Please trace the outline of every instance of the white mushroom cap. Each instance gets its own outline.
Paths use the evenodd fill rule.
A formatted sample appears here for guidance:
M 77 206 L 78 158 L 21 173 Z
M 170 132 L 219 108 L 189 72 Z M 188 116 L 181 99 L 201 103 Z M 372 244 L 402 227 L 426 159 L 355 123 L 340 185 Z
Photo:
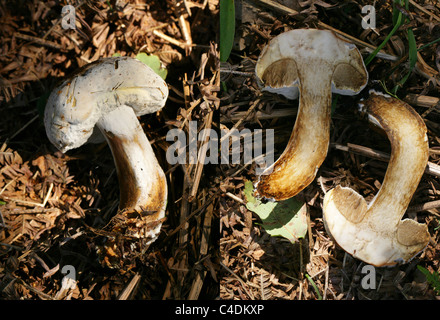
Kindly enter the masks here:
M 87 65 L 71 77 L 63 82 L 52 91 L 45 108 L 45 125 L 48 138 L 62 153 L 85 144 L 93 132 L 95 125 L 101 117 L 120 106 L 125 105 L 132 108 L 137 116 L 155 112 L 161 109 L 165 104 L 168 94 L 168 88 L 164 80 L 149 67 L 137 59 L 126 57 L 114 57 L 102 59 Z
M 343 95 L 354 95 L 360 92 L 366 85 L 368 81 L 368 75 L 361 55 L 355 45 L 340 38 L 332 32 L 327 30 L 307 29 L 296 29 L 281 34 L 271 40 L 268 46 L 261 53 L 256 66 L 256 76 L 262 82 L 263 90 L 283 95 L 289 99 L 296 99 L 298 95 L 299 80 L 308 77 L 320 79 L 323 73 L 331 72 L 331 91 Z

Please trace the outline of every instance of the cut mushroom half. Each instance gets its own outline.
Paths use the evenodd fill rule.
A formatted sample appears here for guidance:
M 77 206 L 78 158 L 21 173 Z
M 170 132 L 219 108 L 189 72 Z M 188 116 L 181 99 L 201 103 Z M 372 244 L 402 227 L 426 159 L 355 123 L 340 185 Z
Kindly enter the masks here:
M 429 146 L 424 122 L 411 106 L 397 99 L 373 93 L 367 100 L 361 102 L 360 106 L 362 111 L 366 113 L 372 123 L 381 127 L 386 133 L 391 143 L 391 156 L 382 186 L 375 197 L 368 205 L 363 197 L 350 188 L 338 186 L 325 194 L 323 205 L 323 216 L 326 230 L 345 251 L 357 258 L 369 264 L 376 266 L 389 266 L 408 262 L 426 247 L 429 241 L 429 233 L 426 224 L 422 224 L 410 219 L 401 220 L 423 175 L 428 159 Z
M 332 92 L 344 95 L 354 95 L 358 93 L 367 85 L 368 77 L 361 55 L 355 45 L 337 37 L 332 31 L 311 29 L 298 29 L 286 32 L 272 39 L 262 52 L 256 66 L 256 76 L 262 84 L 264 90 L 280 94 L 290 99 L 296 99 L 299 92 L 299 108 L 295 124 L 287 146 L 277 161 L 266 169 L 258 179 L 255 185 L 256 196 L 278 201 L 293 197 L 310 184 L 313 180 L 328 151 L 330 131 L 331 104 Z
M 54 89 L 49 98 L 45 110 L 45 125 L 48 138 L 60 151 L 65 152 L 83 145 L 91 138 L 95 127 L 99 129 L 106 139 L 111 149 L 116 167 L 120 190 L 119 210 L 111 231 L 132 238 L 142 239 L 147 246 L 157 238 L 164 218 L 167 199 L 167 184 L 165 175 L 156 158 L 153 150 L 137 118 L 142 115 L 158 111 L 164 106 L 168 95 L 168 88 L 165 82 L 148 66 L 136 59 L 127 57 L 113 57 L 99 60 L 86 66 Z

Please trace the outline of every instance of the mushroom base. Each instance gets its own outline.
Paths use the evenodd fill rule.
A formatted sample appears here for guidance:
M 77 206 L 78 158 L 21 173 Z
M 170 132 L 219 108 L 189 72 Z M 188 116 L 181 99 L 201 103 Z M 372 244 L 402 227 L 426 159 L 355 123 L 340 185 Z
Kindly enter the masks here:
M 368 215 L 367 210 L 367 205 L 363 197 L 351 189 L 338 186 L 326 194 L 324 198 L 324 224 L 327 232 L 336 242 L 339 246 L 354 257 L 376 267 L 389 266 L 406 263 L 413 259 L 416 255 L 425 249 L 429 241 L 429 233 L 425 224 L 420 224 L 412 220 L 404 219 L 394 226 L 388 226 L 389 230 L 382 232 L 372 229 L 365 217 Z M 349 209 L 354 209 L 359 210 L 352 214 Z M 408 242 L 408 237 L 411 237 Z

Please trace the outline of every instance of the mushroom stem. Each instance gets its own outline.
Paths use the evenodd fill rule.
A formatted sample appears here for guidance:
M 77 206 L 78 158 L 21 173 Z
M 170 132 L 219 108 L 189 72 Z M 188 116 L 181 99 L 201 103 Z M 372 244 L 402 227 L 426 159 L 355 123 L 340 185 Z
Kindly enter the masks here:
M 330 109 L 332 92 L 344 95 L 355 95 L 367 85 L 368 76 L 361 55 L 354 45 L 344 41 L 331 32 L 322 30 L 310 29 L 295 29 L 283 33 L 272 39 L 262 51 L 258 59 L 255 70 L 257 77 L 265 91 L 281 94 L 290 99 L 300 98 L 299 111 L 291 137 L 285 150 L 279 159 L 259 176 L 256 185 L 255 196 L 276 201 L 286 200 L 296 195 L 313 181 L 320 166 L 324 160 L 328 150 L 330 130 Z
M 425 124 L 421 118 L 417 115 L 413 109 L 407 108 L 400 108 L 399 113 L 399 117 L 396 117 L 396 110 L 385 103 L 367 103 L 366 105 L 371 123 L 382 123 L 386 122 L 385 130 L 391 143 L 391 155 L 387 170 L 381 187 L 374 199 L 369 203 L 367 212 L 371 225 L 377 230 L 386 232 L 395 230 L 407 208 L 422 176 L 429 156 L 429 149 L 426 134 Z M 387 221 L 386 225 L 382 221 Z
M 165 214 L 167 191 L 166 177 L 157 160 L 153 150 L 132 108 L 125 106 L 121 106 L 106 114 L 98 121 L 97 125 L 105 137 L 111 149 L 117 170 L 120 189 L 120 198 L 119 209 L 125 217 L 125 225 L 128 229 L 128 235 L 137 238 L 148 238 L 148 244 L 154 241 L 159 233 L 162 220 Z M 143 225 L 138 221 L 139 215 Z
M 300 97 L 298 113 L 295 124 L 286 148 L 277 161 L 271 166 L 267 168 L 259 178 L 256 187 L 256 194 L 265 197 L 280 200 L 291 198 L 301 191 L 313 181 L 320 166 L 324 160 L 328 151 L 330 130 L 331 94 L 331 77 L 323 77 L 312 84 L 307 82 L 307 78 L 303 79 L 303 83 L 299 84 Z
M 367 263 L 377 266 L 393 265 L 407 262 L 426 247 L 429 241 L 429 234 L 426 224 L 422 224 L 410 219 L 401 220 L 423 175 L 429 156 L 429 147 L 426 132 L 426 127 L 422 119 L 410 106 L 399 100 L 378 95 L 372 94 L 369 99 L 361 103 L 361 107 L 368 113 L 369 119 L 385 131 L 391 143 L 391 156 L 382 186 L 368 206 L 363 197 L 354 190 L 338 186 L 325 194 L 323 205 L 323 215 L 325 226 L 328 232 L 344 250 Z

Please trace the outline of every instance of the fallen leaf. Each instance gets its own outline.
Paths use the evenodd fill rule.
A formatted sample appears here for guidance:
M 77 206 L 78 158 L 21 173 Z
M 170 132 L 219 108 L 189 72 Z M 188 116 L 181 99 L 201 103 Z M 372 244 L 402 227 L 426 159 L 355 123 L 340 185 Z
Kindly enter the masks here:
M 162 68 L 161 62 L 158 56 L 154 55 L 149 55 L 143 52 L 142 52 L 138 54 L 137 54 L 136 58 L 148 66 L 163 79 L 165 80 L 165 79 L 167 75 L 167 70 L 166 68 Z
M 298 200 L 294 197 L 283 201 L 263 203 L 258 199 L 253 196 L 253 185 L 251 181 L 246 181 L 245 186 L 244 193 L 247 201 L 246 206 L 249 210 L 257 214 L 262 221 L 262 227 L 272 236 L 280 236 L 286 238 L 292 243 L 297 242 L 299 238 L 304 238 L 308 230 L 306 212 L 307 214 L 307 208 L 306 204 Z

